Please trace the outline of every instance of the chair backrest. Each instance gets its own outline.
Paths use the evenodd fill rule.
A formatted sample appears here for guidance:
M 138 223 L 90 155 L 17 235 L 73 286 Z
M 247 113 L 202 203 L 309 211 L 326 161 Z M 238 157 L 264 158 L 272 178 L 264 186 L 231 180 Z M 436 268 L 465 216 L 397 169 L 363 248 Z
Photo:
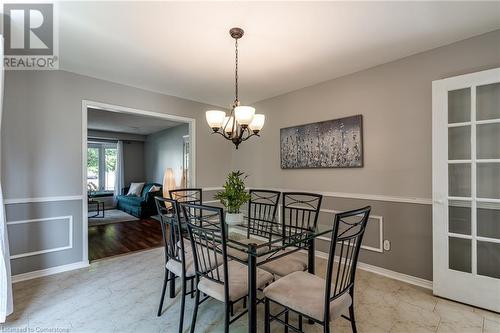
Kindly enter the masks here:
M 202 205 L 203 203 L 202 193 L 202 189 L 200 188 L 180 188 L 182 189 L 169 190 L 169 194 L 171 199 L 178 201 L 180 203 L 186 203 Z
M 262 190 L 254 189 L 249 191 L 250 197 L 248 204 L 248 219 L 247 238 L 251 235 L 259 236 L 271 239 L 273 232 L 277 232 L 274 227 L 276 223 L 275 219 L 280 196 L 281 192 L 269 190 Z
M 174 260 L 182 263 L 183 269 L 185 274 L 185 265 L 184 256 L 185 252 L 183 239 L 180 226 L 180 209 L 177 201 L 170 199 L 159 197 L 155 197 L 155 201 L 160 220 L 164 244 L 165 254 L 165 261 Z
M 322 195 L 302 192 L 284 192 L 282 199 L 282 212 L 281 216 L 282 232 L 282 237 L 291 237 L 297 234 L 302 234 L 306 231 L 310 231 L 316 229 L 318 219 L 322 201 Z
M 215 282 L 224 286 L 226 301 L 228 301 L 229 291 L 228 284 L 223 281 L 228 281 L 227 254 L 227 249 L 225 225 L 222 208 L 204 205 L 188 204 L 180 203 L 182 208 L 192 248 L 196 275 L 198 278 L 203 277 Z
M 353 295 L 356 268 L 363 237 L 372 207 L 368 206 L 363 208 L 344 212 L 336 214 L 332 233 L 326 277 L 325 308 L 325 321 L 329 320 L 329 316 L 330 302 L 348 292 Z

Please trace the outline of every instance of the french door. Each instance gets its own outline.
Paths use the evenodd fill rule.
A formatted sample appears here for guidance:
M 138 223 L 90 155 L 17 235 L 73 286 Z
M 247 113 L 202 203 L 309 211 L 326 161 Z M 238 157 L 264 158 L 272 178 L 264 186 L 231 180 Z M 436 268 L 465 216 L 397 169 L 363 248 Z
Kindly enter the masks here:
M 433 291 L 435 295 L 500 312 L 500 68 L 441 80 L 433 82 Z

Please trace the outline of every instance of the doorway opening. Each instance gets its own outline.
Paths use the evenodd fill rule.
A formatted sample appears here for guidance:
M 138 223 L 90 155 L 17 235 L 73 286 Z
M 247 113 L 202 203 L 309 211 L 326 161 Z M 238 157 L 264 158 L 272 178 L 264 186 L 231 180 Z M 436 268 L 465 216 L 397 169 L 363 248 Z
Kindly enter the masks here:
M 146 111 L 89 101 L 82 101 L 82 112 L 83 191 L 85 199 L 83 206 L 83 229 L 84 261 L 93 261 L 109 257 L 162 246 L 162 234 L 154 200 L 155 196 L 164 196 L 170 189 L 194 186 L 194 141 L 194 119 Z

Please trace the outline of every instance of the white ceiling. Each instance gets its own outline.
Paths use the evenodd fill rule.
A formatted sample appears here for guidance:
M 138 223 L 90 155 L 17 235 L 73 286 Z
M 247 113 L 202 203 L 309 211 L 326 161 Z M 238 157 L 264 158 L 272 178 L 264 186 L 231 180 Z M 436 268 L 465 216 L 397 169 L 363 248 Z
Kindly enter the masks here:
M 245 29 L 245 35 L 240 42 L 240 99 L 244 105 L 317 83 L 500 28 L 500 2 L 90 2 L 76 1 L 60 3 L 60 56 L 62 69 L 150 90 L 227 107 L 234 98 L 234 44 L 228 33 L 230 27 L 239 26 Z
M 175 126 L 180 125 L 181 123 L 158 118 L 121 113 L 89 108 L 88 110 L 87 117 L 88 123 L 87 128 L 91 130 L 96 130 L 144 135 L 148 135 Z

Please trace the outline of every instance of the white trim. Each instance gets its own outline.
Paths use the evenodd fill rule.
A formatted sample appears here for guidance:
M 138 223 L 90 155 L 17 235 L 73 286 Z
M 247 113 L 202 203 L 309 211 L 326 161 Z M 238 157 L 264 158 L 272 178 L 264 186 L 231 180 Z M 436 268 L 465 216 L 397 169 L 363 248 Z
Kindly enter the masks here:
M 432 290 L 432 281 L 424 279 L 401 273 L 380 267 L 368 264 L 358 261 L 357 268 L 366 271 L 383 276 L 410 284 L 424 288 Z M 324 252 L 320 251 L 315 251 L 315 256 L 323 259 L 328 260 L 328 254 Z M 336 257 L 334 261 L 338 262 L 338 257 Z M 302 250 L 299 252 L 307 253 L 306 251 Z
M 11 204 L 33 203 L 42 202 L 46 202 L 67 201 L 81 200 L 84 198 L 83 195 L 74 195 L 70 196 L 52 196 L 42 197 L 24 198 L 20 198 L 4 199 L 4 204 L 8 205 Z
M 190 159 L 189 163 L 190 167 L 189 181 L 188 186 L 192 187 L 196 187 L 196 119 L 187 117 L 149 111 L 118 105 L 109 104 L 90 100 L 82 100 L 82 191 L 83 197 L 87 197 L 87 188 L 86 184 L 87 178 L 87 127 L 88 123 L 87 118 L 87 108 L 93 108 L 118 113 L 125 113 L 165 119 L 178 122 L 187 123 L 189 127 L 188 133 L 190 142 Z M 87 200 L 82 200 L 82 238 L 83 254 L 82 256 L 83 262 L 88 262 L 88 224 L 87 215 L 88 213 Z
M 47 276 L 64 272 L 78 269 L 85 268 L 90 266 L 88 261 L 83 261 L 59 266 L 52 267 L 45 269 L 30 272 L 19 274 L 12 276 L 12 283 L 15 283 L 32 279 Z
M 431 290 L 433 289 L 433 282 L 429 280 L 424 279 L 401 273 L 372 265 L 361 262 L 358 262 L 358 268 L 367 271 L 390 278 L 420 287 Z
M 500 159 L 476 159 L 476 163 L 500 163 Z
M 216 191 L 221 190 L 224 188 L 222 187 L 205 187 L 201 189 L 204 191 Z
M 54 217 L 25 220 L 12 221 L 6 222 L 7 226 L 37 222 L 41 222 L 59 220 L 63 220 L 67 219 L 69 224 L 68 239 L 68 245 L 60 247 L 29 252 L 22 253 L 13 255 L 10 256 L 10 259 L 16 259 L 31 256 L 49 253 L 62 251 L 74 248 L 73 247 L 73 218 L 72 214 L 67 216 L 58 216 Z
M 446 126 L 451 127 L 461 127 L 470 126 L 471 124 L 471 122 L 462 122 L 458 123 L 450 123 Z
M 480 125 L 485 124 L 489 124 L 500 123 L 500 119 L 489 119 L 485 120 L 476 120 L 476 124 Z
M 375 252 L 382 253 L 384 252 L 383 245 L 383 216 L 371 215 L 368 217 L 371 218 L 379 220 L 379 247 L 377 248 L 369 246 L 363 245 L 362 244 L 361 248 L 366 250 Z M 320 212 L 323 212 L 332 214 L 336 214 L 341 212 L 342 211 L 327 209 L 320 209 Z M 319 236 L 321 237 L 317 237 L 317 239 L 330 242 L 331 240 L 330 238 L 323 236 Z
M 266 189 L 278 191 L 283 192 L 310 192 L 320 194 L 326 197 L 334 197 L 354 199 L 364 200 L 379 201 L 391 202 L 404 203 L 415 204 L 432 205 L 432 199 L 428 198 L 405 197 L 399 196 L 392 196 L 373 194 L 348 193 L 344 192 L 332 192 L 316 190 L 293 189 L 277 188 L 273 188 L 265 187 Z M 222 187 L 206 187 L 202 190 L 207 191 L 223 190 Z M 251 188 L 259 189 L 264 187 L 248 187 L 248 189 L 253 189 Z

